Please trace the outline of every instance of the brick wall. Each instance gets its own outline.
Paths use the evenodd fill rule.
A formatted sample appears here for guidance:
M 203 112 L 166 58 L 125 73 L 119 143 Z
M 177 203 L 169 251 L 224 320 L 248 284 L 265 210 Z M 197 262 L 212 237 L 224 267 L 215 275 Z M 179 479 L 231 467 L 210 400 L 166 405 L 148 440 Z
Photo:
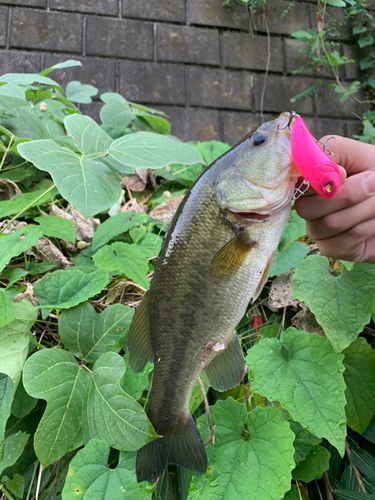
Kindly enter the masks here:
M 173 133 L 184 140 L 221 140 L 233 144 L 260 121 L 260 103 L 267 61 L 267 43 L 266 28 L 261 17 L 250 19 L 244 6 L 239 4 L 230 12 L 222 8 L 222 0 L 0 0 L 0 74 L 8 72 L 33 72 L 70 58 L 79 59 L 84 66 L 60 70 L 56 77 L 64 85 L 73 79 L 96 86 L 100 92 L 117 91 L 133 102 L 143 103 L 164 111 L 169 115 Z M 290 5 L 288 0 L 274 0 L 275 8 L 267 12 L 267 19 L 271 45 L 270 68 L 264 98 L 264 119 L 276 117 L 279 112 L 294 109 L 303 115 L 314 134 L 318 136 L 328 133 L 350 135 L 358 131 L 358 124 L 352 112 L 361 113 L 361 109 L 350 101 L 344 106 L 338 103 L 339 95 L 321 88 L 316 96 L 291 105 L 289 99 L 311 85 L 311 77 L 292 77 L 290 73 L 303 64 L 298 53 L 299 45 L 289 37 L 291 32 L 311 28 L 315 22 L 315 5 L 310 2 L 297 2 L 283 20 L 280 15 Z M 339 50 L 345 55 L 351 55 L 355 49 L 348 27 L 343 27 Z M 341 77 L 347 81 L 357 80 L 359 70 L 354 64 L 343 69 Z M 97 118 L 101 103 L 97 102 L 82 107 L 84 112 Z M 330 79 L 330 75 L 322 73 L 322 77 Z M 330 11 L 336 17 L 335 8 Z

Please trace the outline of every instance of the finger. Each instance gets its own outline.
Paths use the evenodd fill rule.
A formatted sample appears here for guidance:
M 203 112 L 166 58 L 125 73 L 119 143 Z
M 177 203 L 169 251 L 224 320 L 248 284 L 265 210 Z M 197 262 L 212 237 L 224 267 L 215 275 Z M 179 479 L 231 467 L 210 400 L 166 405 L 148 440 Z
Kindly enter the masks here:
M 330 238 L 316 241 L 317 244 L 321 253 L 328 257 L 332 257 L 337 259 L 348 260 L 354 262 L 360 262 L 375 263 L 375 237 L 373 236 L 375 233 L 375 217 L 359 224 L 351 229 Z
M 331 213 L 339 211 L 360 203 L 369 198 L 375 191 L 375 172 L 364 172 L 348 178 L 342 185 L 336 195 L 331 199 L 325 199 L 317 196 L 303 196 L 294 203 L 298 214 L 308 221 L 319 219 Z
M 308 234 L 314 241 L 329 238 L 338 234 L 345 232 L 363 222 L 371 219 L 375 217 L 375 196 L 371 196 L 362 202 L 341 210 L 329 214 L 319 219 L 311 221 L 307 224 Z
M 344 167 L 349 175 L 353 175 L 366 170 L 375 170 L 375 146 L 359 142 L 360 141 L 333 135 L 331 136 L 325 136 L 319 140 L 324 144 L 329 140 L 327 146 L 334 155 L 333 160 L 338 164 Z

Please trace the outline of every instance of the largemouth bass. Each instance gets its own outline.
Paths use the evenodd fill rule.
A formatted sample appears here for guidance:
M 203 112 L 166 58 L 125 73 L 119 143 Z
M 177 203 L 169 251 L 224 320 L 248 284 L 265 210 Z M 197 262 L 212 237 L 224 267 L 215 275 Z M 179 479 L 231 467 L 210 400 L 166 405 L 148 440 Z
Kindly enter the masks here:
M 291 158 L 290 145 L 290 113 L 284 113 L 275 120 L 263 124 L 208 167 L 190 189 L 181 203 L 170 225 L 160 253 L 150 287 L 136 311 L 127 338 L 131 367 L 136 373 L 142 371 L 148 361 L 154 363 L 153 381 L 146 412 L 157 433 L 163 437 L 148 444 L 137 452 L 137 480 L 154 482 L 171 463 L 198 473 L 205 473 L 207 466 L 206 452 L 195 423 L 189 412 L 189 399 L 194 385 L 201 371 L 205 369 L 206 381 L 216 390 L 223 391 L 238 385 L 246 373 L 243 355 L 234 330 L 245 312 L 250 300 L 258 297 L 268 277 L 272 260 L 290 210 L 290 203 L 298 175 Z

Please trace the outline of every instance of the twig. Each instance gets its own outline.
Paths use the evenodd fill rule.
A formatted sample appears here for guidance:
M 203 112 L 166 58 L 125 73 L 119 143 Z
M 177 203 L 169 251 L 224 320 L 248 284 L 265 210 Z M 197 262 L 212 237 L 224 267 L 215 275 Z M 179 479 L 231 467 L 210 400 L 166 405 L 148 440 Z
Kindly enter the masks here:
M 282 322 L 281 327 L 281 333 L 284 329 L 285 323 L 286 310 L 286 307 L 284 307 Z
M 31 500 L 38 500 L 39 496 L 40 486 L 42 474 L 43 468 L 42 464 L 40 464 L 39 472 L 37 482 L 36 493 L 35 497 Z
M 330 483 L 327 471 L 325 471 L 324 475 L 324 479 L 326 488 L 327 498 L 329 500 L 334 500 L 332 493 L 332 487 Z
M 359 471 L 355 465 L 353 463 L 351 459 L 351 451 L 349 443 L 345 440 L 345 450 L 349 460 L 351 466 L 355 475 L 359 488 L 363 493 L 367 494 L 365 487 L 363 483 L 361 475 Z
M 263 18 L 267 33 L 267 56 L 266 71 L 264 77 L 263 86 L 261 96 L 260 108 L 261 118 L 262 123 L 263 123 L 263 119 L 264 99 L 266 89 L 269 70 L 270 66 L 271 50 L 271 42 L 268 24 L 267 19 L 265 11 L 263 14 Z
M 41 493 L 48 485 L 58 465 L 60 461 L 55 463 L 53 468 L 49 476 L 42 487 L 40 489 L 38 493 Z M 37 499 L 37 495 L 36 495 L 30 500 L 35 500 Z
M 35 464 L 32 476 L 30 482 L 28 491 L 27 495 L 26 500 L 29 500 L 35 475 L 38 463 L 38 461 L 36 461 Z
M 212 423 L 211 422 L 209 406 L 206 394 L 203 383 L 200 377 L 198 377 L 198 379 L 201 389 L 203 397 L 205 408 L 206 413 L 207 421 L 210 431 L 210 437 L 204 444 L 204 446 L 206 446 L 211 442 L 214 446 L 214 440 L 215 442 L 214 435 L 215 427 L 212 427 Z

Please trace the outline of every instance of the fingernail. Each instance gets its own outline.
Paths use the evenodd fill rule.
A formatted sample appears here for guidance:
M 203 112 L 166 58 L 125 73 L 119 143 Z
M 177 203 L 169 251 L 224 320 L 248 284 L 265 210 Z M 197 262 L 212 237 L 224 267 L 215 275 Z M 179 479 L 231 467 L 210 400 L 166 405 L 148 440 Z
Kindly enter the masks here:
M 365 190 L 368 195 L 371 195 L 375 193 L 375 173 L 371 173 L 363 179 L 363 186 Z

